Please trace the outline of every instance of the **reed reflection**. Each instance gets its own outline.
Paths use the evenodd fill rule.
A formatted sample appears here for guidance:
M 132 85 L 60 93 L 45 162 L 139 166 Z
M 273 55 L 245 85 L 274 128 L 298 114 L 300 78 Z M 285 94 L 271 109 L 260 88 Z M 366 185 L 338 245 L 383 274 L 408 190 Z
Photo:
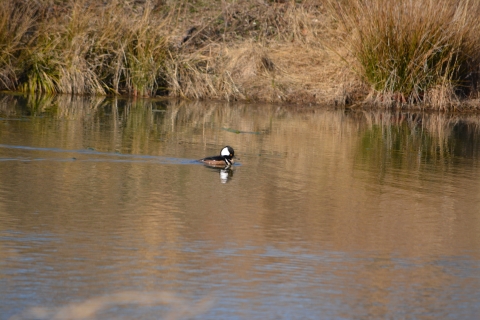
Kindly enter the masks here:
M 356 164 L 375 173 L 381 168 L 380 178 L 390 171 L 399 173 L 414 172 L 423 175 L 441 171 L 450 172 L 455 164 L 476 159 L 480 156 L 479 142 L 480 122 L 476 116 L 466 115 L 462 116 L 449 114 L 431 114 L 400 112 L 392 113 L 371 112 L 360 114 L 367 124 L 363 131 L 357 149 Z

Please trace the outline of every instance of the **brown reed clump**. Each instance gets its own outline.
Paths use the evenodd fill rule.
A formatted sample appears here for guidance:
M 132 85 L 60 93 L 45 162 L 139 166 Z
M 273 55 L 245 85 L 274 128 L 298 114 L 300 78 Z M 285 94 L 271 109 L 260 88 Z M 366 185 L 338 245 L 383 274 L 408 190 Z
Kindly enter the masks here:
M 217 9 L 211 8 L 209 18 L 202 17 L 198 20 L 186 21 L 179 27 L 186 30 L 184 37 L 178 36 L 178 52 L 176 60 L 172 60 L 166 75 L 172 94 L 196 99 L 205 98 L 274 102 L 303 103 L 312 104 L 341 102 L 342 105 L 346 99 L 338 97 L 339 87 L 338 79 L 343 67 L 336 58 L 332 59 L 322 46 L 318 39 L 325 28 L 325 18 L 322 8 L 314 1 L 306 1 L 299 3 L 288 1 L 272 1 L 263 3 L 249 0 L 227 2 Z M 336 77 L 337 82 L 331 80 Z
M 153 7 L 147 3 L 141 7 L 136 7 L 133 2 L 113 1 L 102 3 L 91 1 L 67 1 L 58 5 L 45 1 L 32 2 L 12 0 L 4 0 L 0 10 L 0 15 L 8 22 L 0 26 L 0 45 L 7 48 L 1 52 L 0 75 L 2 89 L 17 90 L 28 92 L 85 94 L 125 93 L 136 96 L 152 96 L 163 86 L 163 75 L 161 71 L 167 56 L 168 48 L 167 34 L 165 26 L 168 22 L 168 17 L 152 14 Z
M 480 13 L 480 2 L 465 0 L 454 1 L 450 0 L 395 1 L 381 0 L 353 0 L 338 2 L 330 1 L 330 6 L 349 50 L 349 54 L 354 57 L 356 71 L 365 82 L 369 83 L 374 91 L 374 102 L 388 105 L 425 102 L 438 108 L 444 107 L 456 102 L 458 96 L 471 94 L 477 84 L 480 59 L 480 43 L 478 35 L 480 28 L 478 17 Z
M 35 12 L 31 6 L 23 3 L 15 3 L 12 1 L 3 1 L 0 7 L 0 89 L 7 90 L 15 90 L 18 84 L 18 80 L 17 75 L 20 70 L 19 57 L 26 44 L 30 39 L 35 18 Z

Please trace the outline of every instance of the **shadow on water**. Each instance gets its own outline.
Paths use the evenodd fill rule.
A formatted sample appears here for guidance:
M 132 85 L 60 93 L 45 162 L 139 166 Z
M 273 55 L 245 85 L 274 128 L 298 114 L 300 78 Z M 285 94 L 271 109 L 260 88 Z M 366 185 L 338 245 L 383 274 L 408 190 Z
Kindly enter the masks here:
M 478 269 L 480 237 L 478 183 L 480 151 L 480 119 L 474 115 L 438 114 L 415 112 L 351 111 L 302 107 L 160 100 L 124 100 L 115 98 L 58 96 L 52 97 L 2 95 L 0 99 L 0 249 L 0 312 L 13 319 L 78 317 L 135 318 L 163 315 L 173 318 L 197 317 L 202 318 L 403 318 L 407 315 L 436 318 L 467 318 L 478 313 Z M 225 144 L 234 147 L 239 165 L 229 169 L 203 167 L 195 159 L 216 155 Z M 460 304 L 450 304 L 452 297 Z

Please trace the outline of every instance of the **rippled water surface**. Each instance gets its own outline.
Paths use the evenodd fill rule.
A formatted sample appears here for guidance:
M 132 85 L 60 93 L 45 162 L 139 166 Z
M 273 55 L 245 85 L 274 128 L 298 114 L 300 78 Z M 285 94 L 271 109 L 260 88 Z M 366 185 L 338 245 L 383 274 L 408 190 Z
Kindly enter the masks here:
M 202 103 L 162 101 L 55 98 L 0 96 L 0 319 L 406 319 L 475 319 L 480 312 L 480 116 L 393 112 L 369 112 L 207 102 Z M 238 163 L 227 170 L 206 167 L 194 160 L 217 154 L 224 145 L 233 146 Z

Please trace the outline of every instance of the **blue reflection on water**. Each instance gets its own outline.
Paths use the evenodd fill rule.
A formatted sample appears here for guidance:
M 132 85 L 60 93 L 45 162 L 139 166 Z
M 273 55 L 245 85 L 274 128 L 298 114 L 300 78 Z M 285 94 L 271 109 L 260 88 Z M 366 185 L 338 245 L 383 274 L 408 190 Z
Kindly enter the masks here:
M 36 151 L 60 153 L 66 153 L 93 156 L 101 156 L 127 158 L 126 159 L 98 158 L 88 158 L 78 159 L 74 157 L 64 158 L 39 158 L 21 157 L 11 158 L 13 157 L 0 158 L 0 161 L 21 161 L 25 162 L 38 161 L 50 161 L 69 162 L 73 161 L 88 162 L 112 162 L 145 163 L 173 164 L 186 165 L 190 165 L 194 164 L 198 165 L 203 164 L 197 160 L 193 159 L 178 158 L 146 155 L 137 155 L 105 152 L 101 152 L 90 149 L 69 150 L 57 148 L 46 148 L 25 146 L 21 146 L 0 144 L 0 148 L 11 149 L 17 149 L 31 151 Z M 241 164 L 237 162 L 233 166 L 238 166 Z

